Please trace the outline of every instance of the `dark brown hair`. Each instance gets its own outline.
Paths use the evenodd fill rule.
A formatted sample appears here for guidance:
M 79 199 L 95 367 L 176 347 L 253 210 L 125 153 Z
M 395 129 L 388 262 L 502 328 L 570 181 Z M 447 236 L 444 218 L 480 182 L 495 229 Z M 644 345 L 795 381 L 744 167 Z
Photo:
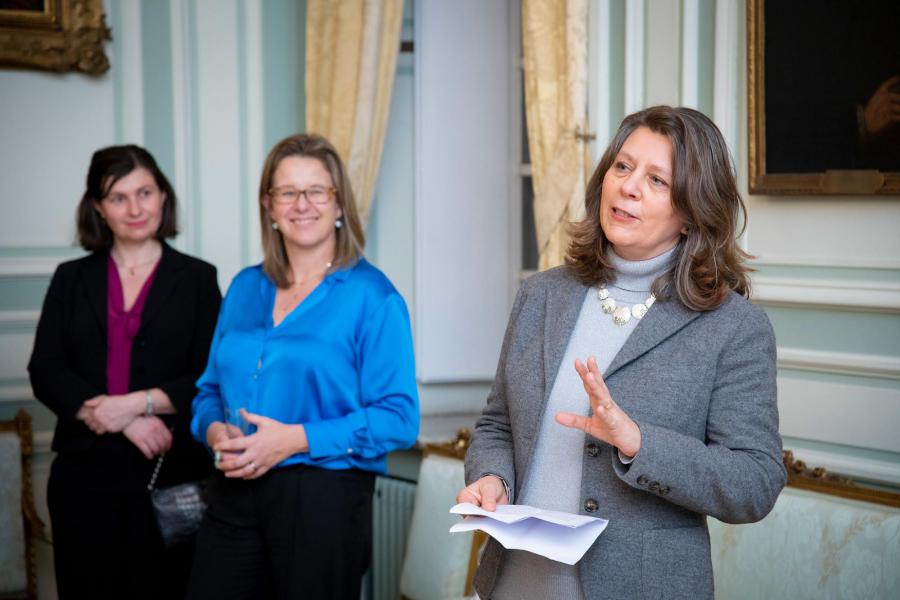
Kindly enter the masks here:
M 161 218 L 155 237 L 160 240 L 174 237 L 178 232 L 176 215 L 177 209 L 176 195 L 169 181 L 159 168 L 154 158 L 147 150 L 135 145 L 124 145 L 103 148 L 93 154 L 86 181 L 86 188 L 78 206 L 76 218 L 78 243 L 87 251 L 109 250 L 113 243 L 113 234 L 97 210 L 95 205 L 101 202 L 115 183 L 136 169 L 143 168 L 150 172 L 164 197 Z
M 272 148 L 263 167 L 259 190 L 260 223 L 264 256 L 263 271 L 281 288 L 290 287 L 290 266 L 281 232 L 272 228 L 272 221 L 264 202 L 272 185 L 275 171 L 282 160 L 291 155 L 318 159 L 331 176 L 336 192 L 335 200 L 342 211 L 343 227 L 336 229 L 336 250 L 331 270 L 356 263 L 362 254 L 365 242 L 364 233 L 358 215 L 350 181 L 338 152 L 328 140 L 318 134 L 296 134 L 282 140 Z
M 692 108 L 657 106 L 626 116 L 588 183 L 585 201 L 586 217 L 570 226 L 571 241 L 566 255 L 566 265 L 581 282 L 592 285 L 614 281 L 615 273 L 609 260 L 610 244 L 600 226 L 600 203 L 603 180 L 626 140 L 637 128 L 644 127 L 669 138 L 673 149 L 671 198 L 674 210 L 684 223 L 686 229 L 675 251 L 673 268 L 654 282 L 653 291 L 660 299 L 667 299 L 673 292 L 685 306 L 694 311 L 710 310 L 722 305 L 731 289 L 748 298 L 750 293 L 749 270 L 744 263 L 750 256 L 737 245 L 737 237 L 742 234 L 746 221 L 746 209 L 737 187 L 734 169 L 726 143 L 718 128 L 708 117 Z

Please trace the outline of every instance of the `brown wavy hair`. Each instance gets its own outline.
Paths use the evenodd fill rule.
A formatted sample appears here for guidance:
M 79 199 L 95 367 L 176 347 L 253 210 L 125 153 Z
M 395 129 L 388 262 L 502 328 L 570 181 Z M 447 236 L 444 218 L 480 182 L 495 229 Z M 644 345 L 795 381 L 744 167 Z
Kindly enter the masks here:
M 114 241 L 113 234 L 95 206 L 100 203 L 115 183 L 138 168 L 143 168 L 150 172 L 164 197 L 160 223 L 155 235 L 158 240 L 175 237 L 178 233 L 177 214 L 177 200 L 175 192 L 169 181 L 158 166 L 153 156 L 144 148 L 134 145 L 122 145 L 103 148 L 93 154 L 86 180 L 85 189 L 78 206 L 76 214 L 77 241 L 85 250 L 92 251 L 110 250 Z
M 271 150 L 263 167 L 259 190 L 259 203 L 262 243 L 264 255 L 263 270 L 280 288 L 290 287 L 290 266 L 281 232 L 272 228 L 272 220 L 263 202 L 271 188 L 276 169 L 283 159 L 294 155 L 318 159 L 331 176 L 336 192 L 335 200 L 342 211 L 343 227 L 336 229 L 336 249 L 330 272 L 357 262 L 362 254 L 365 242 L 364 232 L 358 215 L 349 177 L 337 151 L 328 140 L 318 134 L 296 134 L 280 141 Z
M 600 226 L 600 203 L 603 180 L 626 140 L 637 128 L 644 127 L 669 139 L 673 149 L 671 199 L 676 214 L 682 219 L 686 231 L 677 246 L 672 269 L 653 282 L 653 291 L 660 300 L 667 300 L 673 293 L 689 309 L 697 311 L 711 310 L 721 305 L 732 290 L 746 297 L 750 295 L 749 268 L 743 263 L 751 257 L 738 246 L 737 239 L 743 232 L 746 222 L 746 208 L 737 188 L 735 172 L 725 140 L 713 121 L 697 110 L 682 107 L 654 106 L 626 116 L 589 181 L 585 201 L 586 217 L 568 228 L 571 238 L 565 262 L 575 277 L 587 286 L 613 282 L 616 274 L 609 260 L 611 245 Z

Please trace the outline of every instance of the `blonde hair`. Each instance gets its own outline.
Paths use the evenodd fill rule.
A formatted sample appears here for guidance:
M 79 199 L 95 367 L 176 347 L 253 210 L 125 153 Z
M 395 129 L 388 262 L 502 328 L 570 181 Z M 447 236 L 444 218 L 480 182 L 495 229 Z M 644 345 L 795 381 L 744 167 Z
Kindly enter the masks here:
M 281 232 L 272 228 L 273 222 L 264 202 L 272 186 L 275 171 L 283 159 L 292 156 L 316 158 L 330 174 L 336 191 L 335 199 L 343 214 L 343 226 L 336 230 L 336 249 L 331 271 L 356 263 L 362 255 L 365 242 L 364 233 L 359 219 L 349 178 L 337 151 L 328 140 L 318 134 L 297 134 L 279 141 L 269 153 L 263 167 L 259 190 L 260 221 L 263 252 L 263 270 L 281 289 L 291 285 L 291 270 Z

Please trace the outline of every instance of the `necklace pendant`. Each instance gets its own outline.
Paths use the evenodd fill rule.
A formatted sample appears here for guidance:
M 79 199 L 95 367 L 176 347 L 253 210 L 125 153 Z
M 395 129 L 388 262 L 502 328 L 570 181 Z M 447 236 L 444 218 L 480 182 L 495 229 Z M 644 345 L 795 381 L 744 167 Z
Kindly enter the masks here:
M 613 319 L 614 323 L 618 326 L 624 326 L 630 321 L 631 317 L 631 312 L 627 307 L 623 306 L 616 309 L 613 314 Z
M 631 314 L 634 318 L 638 320 L 642 319 L 646 314 L 648 310 L 647 306 L 644 304 L 637 304 L 633 306 L 632 305 Z
M 601 308 L 605 314 L 612 314 L 616 309 L 616 303 L 614 299 L 607 297 L 601 304 Z

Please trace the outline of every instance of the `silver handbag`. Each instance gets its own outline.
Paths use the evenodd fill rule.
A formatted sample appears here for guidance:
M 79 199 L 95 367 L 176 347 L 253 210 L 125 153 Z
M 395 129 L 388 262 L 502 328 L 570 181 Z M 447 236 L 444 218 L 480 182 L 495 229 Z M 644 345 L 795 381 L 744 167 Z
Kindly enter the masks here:
M 191 540 L 198 530 L 207 506 L 204 482 L 188 482 L 164 488 L 154 488 L 165 455 L 160 455 L 147 488 L 154 513 L 164 544 L 168 548 Z

